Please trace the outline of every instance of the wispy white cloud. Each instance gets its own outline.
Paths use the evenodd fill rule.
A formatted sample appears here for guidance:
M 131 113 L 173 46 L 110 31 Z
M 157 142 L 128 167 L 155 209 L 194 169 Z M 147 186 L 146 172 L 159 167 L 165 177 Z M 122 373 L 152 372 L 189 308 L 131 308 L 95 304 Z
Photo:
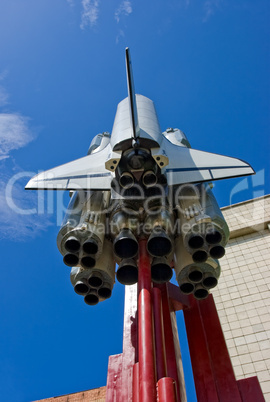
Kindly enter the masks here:
M 15 175 L 10 170 L 4 163 L 4 161 L 0 162 L 1 169 L 0 180 L 0 222 L 1 228 L 0 235 L 0 239 L 7 239 L 15 241 L 26 241 L 27 239 L 34 238 L 42 232 L 47 230 L 48 226 L 53 225 L 46 214 L 37 214 L 38 210 L 38 204 L 44 203 L 44 199 L 43 194 L 25 192 L 24 187 L 26 180 L 29 178 L 29 174 L 22 172 L 18 172 L 18 167 L 15 167 L 14 161 L 9 161 L 17 171 Z
M 28 123 L 29 119 L 16 113 L 0 113 L 0 160 L 3 159 L 8 158 L 11 151 L 17 149 L 21 148 L 31 141 L 34 137 L 29 128 Z
M 119 23 L 121 16 L 127 16 L 131 14 L 133 10 L 132 11 L 132 6 L 130 1 L 128 0 L 123 0 L 120 4 L 115 13 L 115 18 L 117 22 L 118 23 Z
M 83 12 L 82 10 L 80 29 L 84 29 L 88 26 L 92 27 L 92 26 L 96 25 L 98 19 L 99 13 L 99 0 L 82 0 L 82 4 Z
M 29 174 L 23 172 L 16 164 L 14 160 L 11 156 L 12 151 L 23 147 L 35 138 L 35 136 L 30 128 L 29 123 L 30 119 L 18 113 L 12 112 L 0 113 L 0 224 L 1 228 L 0 235 L 0 239 L 6 238 L 14 240 L 24 240 L 30 237 L 33 237 L 43 230 L 46 230 L 47 226 L 51 224 L 48 218 L 45 214 L 37 215 L 37 207 L 40 203 L 40 197 L 43 196 L 32 193 L 25 194 L 24 186 L 29 178 Z M 0 91 L 0 102 L 2 99 L 2 106 L 7 104 L 8 93 L 1 86 Z M 5 78 L 4 75 L 0 75 L 0 80 Z
M 7 104 L 8 102 L 8 94 L 6 90 L 0 85 L 0 106 L 3 106 Z
M 0 108 L 8 103 L 8 94 L 4 87 L 1 84 L 0 86 Z M 8 75 L 8 71 L 6 70 L 0 73 L 0 81 L 3 81 L 6 77 Z
M 8 74 L 8 70 L 6 69 L 0 73 L 0 81 L 4 80 L 7 76 Z
M 118 44 L 121 38 L 122 36 L 122 38 L 125 37 L 124 31 L 120 29 L 118 32 L 116 39 L 116 44 Z
M 206 22 L 215 12 L 220 6 L 222 2 L 222 0 L 206 0 L 204 3 L 204 10 L 205 16 L 204 14 L 203 22 Z

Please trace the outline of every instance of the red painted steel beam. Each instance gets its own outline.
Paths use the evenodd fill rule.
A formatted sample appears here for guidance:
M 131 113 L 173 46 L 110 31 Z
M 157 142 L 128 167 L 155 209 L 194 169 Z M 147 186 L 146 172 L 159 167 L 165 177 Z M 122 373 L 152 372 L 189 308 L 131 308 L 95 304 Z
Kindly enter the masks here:
M 139 402 L 139 364 L 138 362 L 133 365 L 133 379 L 132 383 L 133 393 L 132 402 Z
M 128 286 L 125 286 L 125 300 L 124 319 L 123 342 L 122 367 L 122 402 L 133 402 L 133 390 L 132 383 L 133 371 L 133 367 L 136 361 L 137 339 L 137 285 L 132 285 Z
M 191 360 L 192 366 L 197 397 L 198 402 L 219 402 L 219 400 L 216 388 L 215 379 L 213 374 L 209 352 L 204 331 L 204 327 L 202 323 L 198 304 L 200 303 L 193 298 L 191 307 L 184 310 L 184 314 Z
M 180 392 L 180 385 L 178 373 L 178 369 L 176 360 L 176 356 L 174 344 L 174 340 L 171 321 L 170 312 L 170 308 L 167 289 L 166 283 L 162 285 L 155 286 L 161 290 L 162 300 L 163 322 L 164 327 L 165 349 L 166 360 L 167 376 L 175 380 L 176 384 L 176 389 L 177 401 L 181 401 Z
M 106 402 L 117 402 L 122 401 L 122 383 L 121 379 L 122 369 L 122 354 L 117 354 L 119 355 L 113 355 L 109 357 L 109 360 L 107 376 L 106 398 Z
M 182 309 L 185 307 L 190 307 L 191 303 L 190 301 L 193 296 L 184 294 L 179 290 L 179 286 L 175 285 L 168 281 L 167 286 L 168 296 L 172 305 L 174 311 L 184 310 Z
M 142 238 L 139 242 L 139 259 L 138 266 L 139 270 L 138 275 L 138 355 L 139 361 L 140 401 L 143 402 L 152 402 L 156 401 L 156 391 L 155 370 L 154 357 L 153 334 L 152 301 L 151 303 L 151 272 L 150 259 L 146 247 L 146 240 Z
M 164 348 L 164 330 L 163 325 L 162 302 L 161 293 L 160 289 L 154 287 L 152 290 L 153 301 L 154 323 L 155 345 L 156 366 L 157 376 L 157 381 L 161 379 L 162 377 L 166 377 L 165 349 Z
M 158 401 L 161 402 L 175 402 L 177 401 L 176 397 L 175 382 L 172 378 L 166 377 L 164 377 L 159 380 L 157 384 L 158 388 Z
M 210 356 L 213 373 L 218 394 L 219 400 L 221 402 L 241 402 L 241 398 L 236 381 L 232 365 L 219 319 L 218 315 L 212 295 L 209 295 L 208 298 L 199 302 L 199 308 L 207 341 L 208 348 Z
M 264 397 L 257 377 L 255 376 L 256 377 L 252 377 L 244 379 L 238 380 L 237 383 L 241 396 L 243 402 L 265 402 L 265 398 Z

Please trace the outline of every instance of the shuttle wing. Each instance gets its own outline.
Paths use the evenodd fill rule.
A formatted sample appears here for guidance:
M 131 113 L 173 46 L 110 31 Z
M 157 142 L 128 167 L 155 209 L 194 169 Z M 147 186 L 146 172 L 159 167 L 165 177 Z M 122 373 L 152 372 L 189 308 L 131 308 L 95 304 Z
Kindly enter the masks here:
M 166 168 L 167 181 L 170 186 L 179 184 L 199 182 L 210 181 L 228 178 L 250 175 L 255 173 L 251 166 L 242 160 L 226 156 L 220 155 L 183 147 L 175 145 L 166 140 L 162 145 L 166 155 L 169 159 L 169 163 Z
M 105 167 L 105 163 L 111 148 L 108 146 L 101 151 L 84 157 L 43 172 L 33 177 L 27 184 L 25 188 L 28 189 L 61 190 L 109 190 L 111 189 L 111 182 L 114 177 L 114 173 L 109 172 Z

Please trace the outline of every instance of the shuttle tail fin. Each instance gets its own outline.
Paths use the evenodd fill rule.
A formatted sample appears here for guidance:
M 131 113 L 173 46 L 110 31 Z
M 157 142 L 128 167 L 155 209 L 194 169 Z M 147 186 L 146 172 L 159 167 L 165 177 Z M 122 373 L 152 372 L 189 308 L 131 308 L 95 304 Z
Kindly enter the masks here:
M 131 59 L 129 48 L 126 48 L 126 68 L 127 78 L 128 94 L 129 102 L 130 114 L 133 138 L 136 142 L 138 138 L 140 135 L 140 130 L 139 126 L 137 109 L 135 91 L 133 76 L 132 70 Z

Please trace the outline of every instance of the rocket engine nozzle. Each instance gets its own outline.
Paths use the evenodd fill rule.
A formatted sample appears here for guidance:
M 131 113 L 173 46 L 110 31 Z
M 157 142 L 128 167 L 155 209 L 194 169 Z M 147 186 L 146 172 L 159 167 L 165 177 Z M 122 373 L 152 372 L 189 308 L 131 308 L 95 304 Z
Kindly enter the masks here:
M 69 252 L 71 253 L 75 253 L 79 251 L 80 247 L 80 242 L 75 236 L 71 236 L 69 237 L 68 237 L 64 244 L 65 249 Z
M 88 294 L 84 297 L 84 300 L 87 305 L 93 305 L 91 306 L 98 304 L 99 300 L 98 294 L 96 290 L 94 289 L 90 289 Z
M 127 189 L 133 187 L 134 183 L 134 178 L 132 174 L 128 172 L 124 172 L 120 177 L 119 182 L 122 188 Z
M 80 190 L 73 193 L 68 209 L 57 237 L 57 245 L 59 250 L 64 257 L 64 263 L 69 266 L 75 266 L 79 264 L 86 269 L 93 267 L 102 250 L 105 234 L 105 224 L 106 218 L 105 209 L 109 202 L 109 191 L 102 192 L 96 191 L 84 191 Z
M 119 265 L 119 267 L 116 274 L 117 279 L 121 284 L 126 285 L 130 285 L 134 284 L 138 282 L 138 270 L 137 265 L 133 259 L 123 259 Z
M 142 177 L 142 181 L 145 187 L 150 187 L 155 186 L 157 182 L 157 177 L 153 170 L 149 170 L 145 172 Z
M 195 288 L 194 293 L 193 293 L 195 298 L 198 300 L 202 300 L 207 298 L 209 293 L 207 289 L 206 289 L 202 286 L 201 285 L 197 285 Z
M 148 252 L 153 256 L 156 257 L 163 257 L 171 253 L 172 251 L 172 242 L 170 237 L 166 234 L 165 230 L 161 227 L 154 227 L 153 231 L 148 240 L 147 245 Z
M 217 278 L 211 273 L 206 273 L 204 276 L 202 283 L 202 284 L 206 289 L 210 289 L 215 287 L 216 285 L 217 287 L 218 282 Z
M 192 258 L 194 262 L 205 262 L 207 260 L 208 256 L 208 254 L 206 250 L 204 249 L 200 249 L 196 250 L 192 255 Z
M 101 287 L 98 290 L 98 296 L 102 299 L 107 299 L 111 297 L 112 291 L 112 285 L 111 287 L 110 283 L 103 283 Z
M 167 258 L 165 257 L 154 257 L 151 266 L 151 273 L 152 281 L 160 284 L 168 282 L 172 277 L 173 272 L 171 266 L 170 266 Z
M 225 254 L 225 249 L 222 245 L 218 244 L 219 245 L 212 246 L 209 251 L 211 257 L 215 259 L 219 259 L 223 257 Z
M 89 287 L 85 281 L 77 281 L 74 287 L 74 291 L 79 295 L 86 295 L 88 293 L 89 289 Z
M 63 260 L 64 264 L 70 267 L 77 266 L 79 262 L 79 259 L 78 255 L 72 253 L 68 253 L 64 255 Z
M 92 268 L 95 266 L 95 262 L 96 262 L 94 257 L 89 255 L 85 255 L 81 258 L 80 263 L 80 264 L 83 268 L 87 269 Z
M 207 243 L 211 245 L 217 244 L 221 242 L 222 241 L 222 237 L 221 233 L 217 229 L 213 229 L 206 234 L 205 238 Z
M 188 275 L 189 280 L 194 283 L 199 283 L 201 282 L 203 278 L 203 274 L 201 270 L 197 267 L 193 267 L 193 269 L 191 269 Z
M 184 282 L 180 284 L 179 287 L 182 292 L 183 293 L 189 295 L 187 294 L 192 294 L 194 290 L 194 288 L 195 288 L 193 284 L 189 282 Z
M 138 244 L 137 240 L 134 235 L 130 229 L 122 229 L 118 235 L 115 239 L 113 245 L 115 254 L 121 259 L 132 258 L 137 254 L 138 250 Z
M 83 244 L 83 250 L 86 254 L 90 254 L 94 255 L 97 254 L 98 250 L 98 245 L 96 241 L 92 238 L 88 238 Z
M 220 274 L 220 266 L 217 260 L 211 258 L 207 258 L 206 261 L 198 262 L 194 262 L 194 258 L 186 249 L 181 235 L 175 239 L 175 245 L 174 266 L 176 274 L 176 278 L 178 282 L 180 290 L 185 294 L 193 294 L 195 298 L 199 300 L 207 297 L 209 289 L 213 288 L 217 285 Z
M 89 277 L 88 280 L 89 285 L 94 288 L 98 288 L 102 286 L 103 282 L 103 277 L 101 273 L 97 271 L 93 271 Z
M 201 248 L 204 244 L 204 240 L 202 236 L 197 234 L 198 235 L 193 235 L 189 238 L 188 243 L 189 247 L 192 249 L 196 249 Z

